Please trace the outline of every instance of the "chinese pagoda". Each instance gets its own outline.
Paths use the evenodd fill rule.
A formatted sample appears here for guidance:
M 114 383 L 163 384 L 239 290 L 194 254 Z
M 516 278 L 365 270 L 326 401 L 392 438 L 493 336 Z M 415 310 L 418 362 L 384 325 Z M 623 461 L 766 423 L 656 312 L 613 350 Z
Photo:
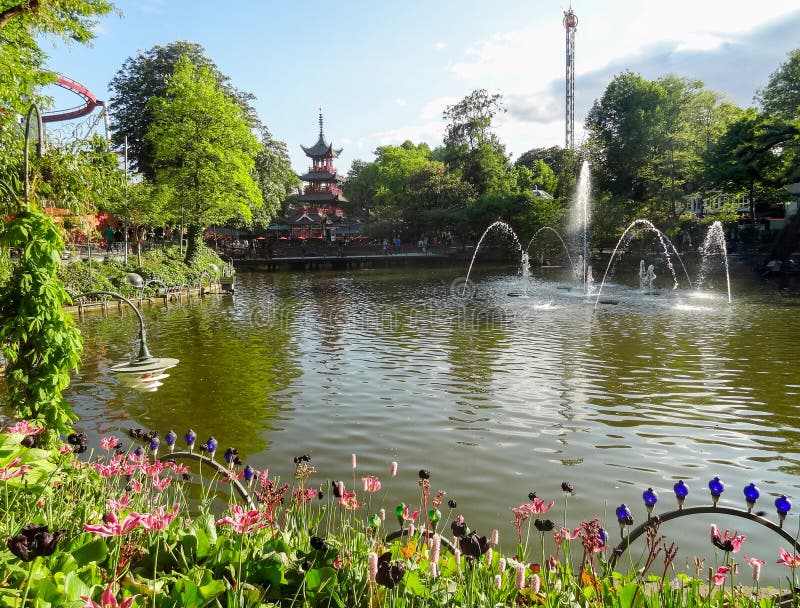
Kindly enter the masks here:
M 344 178 L 338 174 L 333 165 L 333 159 L 338 157 L 343 149 L 334 149 L 331 143 L 325 140 L 323 129 L 323 115 L 320 109 L 318 141 L 311 147 L 301 146 L 306 155 L 312 159 L 312 164 L 306 173 L 298 176 L 305 184 L 299 200 L 306 205 L 301 215 L 292 224 L 292 236 L 298 238 L 316 238 L 334 242 L 337 237 L 337 226 L 340 233 L 349 233 L 349 226 L 345 227 L 342 221 L 344 215 L 339 205 L 343 202 L 347 202 L 340 185 Z M 345 234 L 340 234 L 340 239 Z

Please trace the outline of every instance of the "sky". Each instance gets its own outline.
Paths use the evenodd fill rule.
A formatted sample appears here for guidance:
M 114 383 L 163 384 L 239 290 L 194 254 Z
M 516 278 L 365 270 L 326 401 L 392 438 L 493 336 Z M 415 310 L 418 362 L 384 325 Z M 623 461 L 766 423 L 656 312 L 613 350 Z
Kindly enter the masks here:
M 257 113 L 276 138 L 286 143 L 295 172 L 303 173 L 311 163 L 300 149 L 317 141 L 319 108 L 323 110 L 325 135 L 342 153 L 334 165 L 345 175 L 354 159 L 373 161 L 376 147 L 408 141 L 440 146 L 444 132 L 443 110 L 478 89 L 501 94 L 505 111 L 495 119 L 496 132 L 513 159 L 533 148 L 565 144 L 565 32 L 562 22 L 569 0 L 440 0 L 300 2 L 277 0 L 234 0 L 229 3 L 203 0 L 119 0 L 115 5 L 123 12 L 100 20 L 92 47 L 45 42 L 49 68 L 85 85 L 100 99 L 109 99 L 108 84 L 129 56 L 179 39 L 199 43 L 237 89 L 254 93 Z M 742 107 L 755 105 L 754 95 L 800 43 L 800 8 L 796 0 L 690 0 L 574 0 L 572 7 L 579 20 L 575 36 L 575 145 L 584 139 L 583 122 L 588 111 L 616 74 L 629 70 L 651 80 L 669 73 L 698 80 Z M 57 110 L 76 105 L 80 101 L 49 90 Z

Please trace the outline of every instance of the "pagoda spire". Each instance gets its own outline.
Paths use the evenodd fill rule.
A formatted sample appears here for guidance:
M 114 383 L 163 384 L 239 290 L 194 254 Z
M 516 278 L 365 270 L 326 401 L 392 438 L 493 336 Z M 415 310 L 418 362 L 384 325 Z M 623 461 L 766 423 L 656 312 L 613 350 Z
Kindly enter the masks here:
M 324 140 L 323 129 L 323 114 L 321 106 L 319 109 L 319 125 L 320 129 L 319 134 L 320 140 Z

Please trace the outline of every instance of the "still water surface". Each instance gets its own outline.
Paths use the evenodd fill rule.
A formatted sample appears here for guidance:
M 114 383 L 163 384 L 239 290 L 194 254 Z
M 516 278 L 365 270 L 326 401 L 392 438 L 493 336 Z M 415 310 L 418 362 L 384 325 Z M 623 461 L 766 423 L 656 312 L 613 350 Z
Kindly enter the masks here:
M 250 464 L 290 479 L 293 456 L 308 453 L 319 472 L 312 482 L 323 484 L 338 478 L 352 486 L 351 452 L 358 455 L 357 487 L 363 474 L 379 475 L 386 490 L 369 506 L 393 512 L 396 502 L 418 503 L 417 470 L 430 469 L 432 490 L 445 489 L 472 526 L 485 534 L 498 527 L 512 549 L 511 508 L 527 501 L 529 491 L 557 501 L 556 522 L 565 518 L 561 481 L 570 481 L 577 491 L 568 501 L 568 524 L 599 515 L 616 539 L 615 507 L 625 501 L 642 522 L 641 491 L 651 486 L 662 496 L 657 511 L 673 509 L 672 484 L 683 478 L 691 488 L 687 505 L 709 504 L 707 481 L 717 474 L 727 485 L 722 503 L 743 507 L 742 488 L 754 480 L 762 490 L 761 506 L 772 518 L 774 496 L 800 497 L 800 305 L 741 277 L 734 282 L 734 304 L 729 307 L 724 289 L 699 295 L 683 291 L 646 295 L 616 284 L 603 290 L 619 304 L 597 307 L 558 277 L 533 277 L 524 285 L 513 268 L 477 271 L 475 297 L 466 301 L 451 292 L 451 282 L 464 271 L 456 269 L 366 270 L 342 274 L 239 273 L 235 297 L 211 297 L 185 305 L 143 307 L 151 352 L 181 360 L 158 393 L 141 394 L 122 387 L 108 372 L 108 367 L 130 357 L 135 350 L 136 320 L 130 312 L 88 315 L 80 324 L 86 342 L 82 368 L 66 395 L 80 416 L 80 428 L 95 438 L 137 427 L 182 433 L 191 426 L 203 440 L 212 433 L 223 448 L 234 445 Z M 708 520 L 668 530 L 689 551 L 707 552 Z M 399 461 L 398 478 L 388 479 L 390 461 Z M 796 512 L 786 522 L 790 531 L 798 527 Z M 739 521 L 716 524 L 745 530 Z

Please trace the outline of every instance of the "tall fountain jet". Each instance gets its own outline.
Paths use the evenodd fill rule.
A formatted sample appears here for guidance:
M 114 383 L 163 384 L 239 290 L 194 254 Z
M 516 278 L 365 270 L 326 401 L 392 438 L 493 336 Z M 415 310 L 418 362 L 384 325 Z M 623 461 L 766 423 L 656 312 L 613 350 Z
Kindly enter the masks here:
M 588 274 L 587 269 L 591 262 L 590 258 L 589 225 L 591 221 L 590 182 L 590 171 L 588 162 L 584 161 L 582 165 L 575 194 L 570 212 L 569 223 L 569 234 L 579 245 L 580 253 L 580 280 L 586 289 L 588 295 Z

